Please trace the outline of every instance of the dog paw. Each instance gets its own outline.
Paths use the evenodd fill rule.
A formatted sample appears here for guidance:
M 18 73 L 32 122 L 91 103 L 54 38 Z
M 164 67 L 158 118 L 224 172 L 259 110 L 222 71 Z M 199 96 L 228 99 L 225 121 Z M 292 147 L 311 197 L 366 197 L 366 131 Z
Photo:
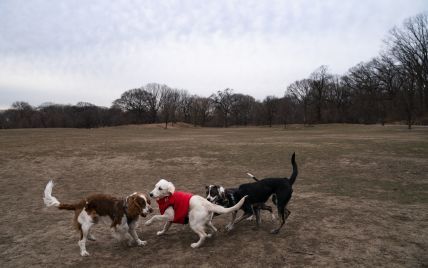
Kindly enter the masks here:
M 226 231 L 231 231 L 233 229 L 233 225 L 229 224 L 225 226 Z
M 147 241 L 137 240 L 137 245 L 140 246 L 145 246 L 147 243 Z
M 210 233 L 206 235 L 208 236 L 206 237 L 210 238 L 214 235 L 211 233 Z
M 199 247 L 199 243 L 192 243 L 191 246 L 193 248 L 198 248 Z
M 96 238 L 94 236 L 90 235 L 88 235 L 87 239 L 91 241 L 96 241 Z
M 80 255 L 83 257 L 91 255 L 86 251 L 86 250 L 85 251 L 81 251 Z
M 279 232 L 279 230 L 278 229 L 274 229 L 269 232 L 272 234 L 278 234 Z
M 120 233 L 116 231 L 112 231 L 112 232 L 111 234 L 114 239 L 118 241 L 122 241 L 123 239 L 123 235 Z
M 145 225 L 148 226 L 152 224 L 152 222 L 153 221 L 149 220 L 145 222 Z
M 255 220 L 255 217 L 253 216 L 251 216 L 246 219 L 247 221 L 251 221 Z
M 159 236 L 163 235 L 165 232 L 163 231 L 158 231 L 157 234 Z

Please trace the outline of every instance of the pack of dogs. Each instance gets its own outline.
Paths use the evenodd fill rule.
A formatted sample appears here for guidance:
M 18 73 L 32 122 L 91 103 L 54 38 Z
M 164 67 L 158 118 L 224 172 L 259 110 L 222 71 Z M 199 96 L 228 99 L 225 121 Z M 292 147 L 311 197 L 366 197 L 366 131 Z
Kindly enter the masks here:
M 74 211 L 74 224 L 80 234 L 79 247 L 81 256 L 89 256 L 86 246 L 87 240 L 96 241 L 95 237 L 91 233 L 92 227 L 100 222 L 109 225 L 115 238 L 122 241 L 126 241 L 130 246 L 134 244 L 141 246 L 147 245 L 147 241 L 141 240 L 136 231 L 140 217 L 147 217 L 153 210 L 150 199 L 155 199 L 160 211 L 160 215 L 155 215 L 145 222 L 146 227 L 157 221 L 164 223 L 163 229 L 157 232 L 159 236 L 165 234 L 173 223 L 184 224 L 189 224 L 190 229 L 198 235 L 199 240 L 191 244 L 191 248 L 198 248 L 218 230 L 212 222 L 215 216 L 229 213 L 233 214 L 231 220 L 224 228 L 228 231 L 234 229 L 236 225 L 246 219 L 256 218 L 256 227 L 260 227 L 261 221 L 260 211 L 265 210 L 271 212 L 272 220 L 276 220 L 273 208 L 265 204 L 271 197 L 273 203 L 276 207 L 279 221 L 279 225 L 270 232 L 278 235 L 290 213 L 286 206 L 291 198 L 293 191 L 292 187 L 298 175 L 298 170 L 294 152 L 291 158 L 292 172 L 290 178 L 284 177 L 257 179 L 254 175 L 247 173 L 255 182 L 241 184 L 236 188 L 226 188 L 220 185 L 206 185 L 206 198 L 186 192 L 176 191 L 174 184 L 164 179 L 159 180 L 149 195 L 139 192 L 135 192 L 125 197 L 117 197 L 105 194 L 94 194 L 74 203 L 63 203 L 51 194 L 54 184 L 52 180 L 46 185 L 43 198 L 44 204 L 48 207 L 56 207 L 61 210 L 69 210 Z M 242 215 L 237 217 L 239 209 L 243 211 Z M 207 229 L 211 231 L 207 234 Z

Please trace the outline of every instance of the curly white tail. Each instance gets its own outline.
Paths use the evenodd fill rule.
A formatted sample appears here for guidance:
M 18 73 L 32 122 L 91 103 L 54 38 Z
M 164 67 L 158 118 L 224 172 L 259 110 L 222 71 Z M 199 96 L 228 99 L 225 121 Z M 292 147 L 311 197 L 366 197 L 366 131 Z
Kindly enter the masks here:
M 60 204 L 60 202 L 53 196 L 52 195 L 52 189 L 54 185 L 53 181 L 51 179 L 46 186 L 44 191 L 44 195 L 43 199 L 44 203 L 47 207 L 56 206 L 57 208 Z

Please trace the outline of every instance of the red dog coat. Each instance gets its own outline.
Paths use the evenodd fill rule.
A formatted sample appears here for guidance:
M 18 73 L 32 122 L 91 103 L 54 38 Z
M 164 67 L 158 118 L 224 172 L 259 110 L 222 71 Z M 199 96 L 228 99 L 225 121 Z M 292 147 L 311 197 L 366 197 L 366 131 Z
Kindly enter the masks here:
M 188 215 L 190 199 L 192 197 L 192 193 L 180 192 L 175 191 L 172 195 L 162 198 L 158 200 L 157 201 L 161 215 L 163 215 L 165 211 L 168 207 L 172 206 L 174 210 L 174 216 L 173 223 L 177 223 L 186 224 L 188 221 Z

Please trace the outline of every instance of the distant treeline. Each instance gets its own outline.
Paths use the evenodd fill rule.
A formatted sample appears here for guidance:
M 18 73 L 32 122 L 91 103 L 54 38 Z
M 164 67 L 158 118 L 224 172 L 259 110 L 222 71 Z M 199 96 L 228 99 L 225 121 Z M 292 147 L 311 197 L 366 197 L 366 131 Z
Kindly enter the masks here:
M 363 123 L 367 124 L 393 122 L 406 122 L 410 129 L 412 124 L 428 124 L 428 17 L 425 13 L 405 20 L 402 26 L 393 28 L 389 33 L 385 42 L 385 50 L 368 62 L 361 63 L 349 69 L 347 73 L 340 75 L 330 73 L 327 66 L 320 66 L 307 78 L 296 81 L 287 87 L 283 97 L 268 96 L 260 101 L 249 95 L 235 93 L 233 89 L 220 90 L 208 97 L 192 95 L 185 90 L 174 89 L 162 84 L 151 83 L 139 88 L 128 90 L 115 100 L 110 108 L 96 106 L 89 103 L 81 102 L 76 105 L 65 105 L 46 103 L 36 108 L 25 102 L 15 102 L 10 109 L 0 112 L 0 128 L 14 128 L 69 127 L 88 128 L 129 124 L 159 123 L 184 122 L 199 126 L 264 125 L 299 123 L 307 124 L 322 123 Z

